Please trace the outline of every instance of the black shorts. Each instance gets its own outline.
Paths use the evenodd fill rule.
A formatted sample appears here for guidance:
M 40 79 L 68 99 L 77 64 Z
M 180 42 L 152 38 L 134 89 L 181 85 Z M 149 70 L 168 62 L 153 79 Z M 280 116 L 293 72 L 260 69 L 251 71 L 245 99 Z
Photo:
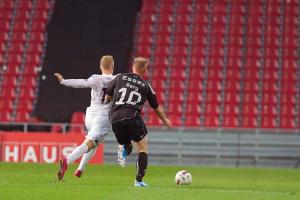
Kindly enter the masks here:
M 143 139 L 148 133 L 146 126 L 142 118 L 134 118 L 132 119 L 126 119 L 121 121 L 115 122 L 112 124 L 112 128 L 116 138 L 119 144 L 126 144 L 131 143 L 131 140 L 135 142 L 137 142 Z

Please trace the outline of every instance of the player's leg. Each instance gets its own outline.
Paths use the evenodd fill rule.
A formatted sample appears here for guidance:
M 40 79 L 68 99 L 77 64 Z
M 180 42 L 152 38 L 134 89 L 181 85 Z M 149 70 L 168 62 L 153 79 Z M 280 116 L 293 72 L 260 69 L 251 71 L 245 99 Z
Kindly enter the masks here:
M 85 153 L 89 152 L 90 150 L 94 148 L 94 146 L 93 141 L 92 141 L 88 138 L 86 138 L 84 142 L 79 146 L 76 147 L 68 156 L 64 158 L 59 161 L 59 169 L 57 174 L 58 178 L 58 180 L 61 180 L 64 176 L 69 164 L 73 162 L 80 157 Z M 85 124 L 87 128 L 88 132 L 91 128 L 92 116 L 87 113 L 86 112 Z
M 144 123 L 142 119 L 138 118 L 131 121 L 130 120 L 129 126 L 130 136 L 134 143 L 135 144 L 138 155 L 136 163 L 137 173 L 135 182 L 135 186 L 147 186 L 147 185 L 144 181 L 143 183 L 143 178 L 145 175 L 148 164 L 148 149 L 147 138 L 146 136 L 148 132 Z
M 93 141 L 89 138 L 87 136 L 83 143 L 79 146 L 76 147 L 67 157 L 60 160 L 59 163 L 60 165 L 59 170 L 57 174 L 58 178 L 58 180 L 61 180 L 64 176 L 65 173 L 68 168 L 68 164 L 72 163 L 73 162 L 79 158 L 84 154 L 88 152 L 96 146 L 94 145 Z M 91 130 L 93 126 L 94 116 L 90 111 L 88 107 L 86 111 L 85 121 L 85 125 L 87 129 L 87 133 L 89 133 Z
M 86 138 L 84 142 L 79 146 L 78 146 L 66 157 L 67 163 L 68 165 L 72 163 L 79 158 L 84 154 L 88 152 L 94 148 L 95 146 L 93 141 L 87 138 Z
M 83 155 L 81 159 L 80 163 L 77 169 L 74 174 L 76 176 L 79 178 L 81 177 L 84 171 L 86 166 L 88 163 L 92 158 L 95 154 L 97 150 L 97 147 L 84 154 Z
M 128 136 L 127 133 L 127 129 L 126 127 L 127 125 L 125 121 L 122 121 L 114 123 L 113 122 L 112 127 L 113 131 L 118 142 L 119 143 L 118 148 L 117 155 L 118 153 L 118 162 L 121 167 L 125 167 L 126 165 L 126 156 L 130 154 L 132 150 L 132 147 L 131 140 Z M 127 148 L 127 152 L 126 150 Z
M 136 163 L 137 172 L 135 186 L 148 186 L 143 182 L 143 178 L 145 175 L 148 164 L 148 149 L 147 138 L 146 135 L 143 139 L 137 142 L 135 142 L 135 144 L 137 151 L 138 155 Z
M 127 155 L 128 157 L 131 153 L 133 148 L 132 142 L 131 144 L 131 141 L 127 141 L 130 142 L 122 145 L 118 145 L 118 162 L 121 167 L 125 167 L 126 165 L 126 161 Z
M 108 135 L 110 131 L 111 133 L 111 127 L 109 121 L 109 117 L 106 115 L 103 116 L 98 114 L 93 116 L 92 120 L 90 122 L 90 127 L 88 133 L 89 134 L 85 137 L 92 141 L 95 147 L 91 150 L 83 155 L 81 160 L 79 166 L 75 172 L 75 176 L 80 177 L 82 174 L 86 166 L 93 156 L 95 155 L 97 146 L 103 141 L 107 134 Z
M 59 180 L 61 180 L 64 176 L 65 173 L 67 169 L 69 164 L 70 164 L 79 158 L 84 154 L 88 152 L 95 147 L 93 141 L 90 141 L 92 140 L 86 138 L 84 142 L 79 146 L 78 146 L 73 150 L 71 154 L 70 154 L 66 157 L 60 160 L 59 164 L 60 164 L 59 170 L 57 174 Z

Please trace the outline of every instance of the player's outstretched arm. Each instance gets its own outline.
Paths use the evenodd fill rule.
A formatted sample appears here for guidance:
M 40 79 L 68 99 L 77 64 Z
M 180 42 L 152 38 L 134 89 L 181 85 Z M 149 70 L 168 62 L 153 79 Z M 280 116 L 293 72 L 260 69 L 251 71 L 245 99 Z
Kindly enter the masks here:
M 60 83 L 65 86 L 69 87 L 78 88 L 92 88 L 96 86 L 97 84 L 97 78 L 94 76 L 89 77 L 91 78 L 85 79 L 64 79 L 62 75 L 59 73 L 55 73 L 54 76 L 56 76 Z
M 161 120 L 164 124 L 165 125 L 169 128 L 172 128 L 172 124 L 171 122 L 166 116 L 161 106 L 160 105 L 156 108 L 154 108 L 154 110 L 157 115 Z

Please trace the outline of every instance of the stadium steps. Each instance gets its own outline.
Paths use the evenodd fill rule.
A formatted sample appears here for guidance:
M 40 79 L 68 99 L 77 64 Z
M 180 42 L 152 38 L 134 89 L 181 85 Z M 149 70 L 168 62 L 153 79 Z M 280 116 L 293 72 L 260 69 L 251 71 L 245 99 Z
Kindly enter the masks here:
M 296 66 L 296 87 L 295 104 L 295 110 L 294 114 L 295 120 L 295 125 L 296 127 L 300 127 L 300 123 L 299 119 L 300 113 L 300 77 L 300 58 L 299 56 L 297 60 L 296 58 L 297 65 Z M 300 4 L 298 4 L 298 6 L 296 8 L 298 11 L 299 12 L 294 14 L 297 16 L 297 20 L 298 22 L 296 27 L 298 28 L 296 29 L 298 33 L 297 37 L 296 37 L 299 42 L 300 40 L 300 20 Z M 298 44 L 295 49 L 298 54 L 299 54 L 300 50 L 300 46 L 298 41 Z
M 257 69 L 258 75 L 258 88 L 257 95 L 258 99 L 257 108 L 258 115 L 257 116 L 257 127 L 263 127 L 262 113 L 263 111 L 263 103 L 264 85 L 264 81 L 263 77 L 264 75 L 265 55 L 265 42 L 266 36 L 265 38 L 267 19 L 267 1 L 263 0 L 261 5 L 262 13 L 260 17 L 259 15 L 259 19 L 260 23 L 258 24 L 260 27 L 261 33 L 258 37 L 260 43 L 258 47 L 259 49 L 259 54 L 254 56 L 256 57 L 255 58 L 259 64 Z
M 195 27 L 196 10 L 197 2 L 194 0 L 187 3 L 186 9 L 181 9 L 181 14 L 186 13 L 187 17 L 188 20 L 189 18 L 189 21 L 185 22 L 185 26 L 189 27 L 188 28 L 188 31 L 185 37 L 187 40 L 187 45 L 182 47 L 182 46 L 179 48 L 187 48 L 187 67 L 186 65 L 182 72 L 183 84 L 185 86 L 189 86 L 190 82 L 190 76 L 192 59 L 191 54 L 192 54 L 193 40 L 193 31 Z M 183 88 L 183 101 L 181 109 L 179 113 L 178 112 L 179 117 L 180 115 L 181 125 L 187 126 L 185 125 L 189 126 L 189 121 L 190 113 L 194 111 L 189 110 L 187 113 L 189 104 L 188 100 L 188 96 L 190 91 L 185 88 L 187 87 Z M 196 120 L 200 118 L 200 114 L 195 109 L 196 113 Z M 199 101 L 195 101 L 195 106 L 199 106 L 197 105 L 201 103 Z
M 214 13 L 213 12 L 214 6 L 213 1 L 209 1 L 207 7 L 206 12 L 207 10 L 207 32 L 204 37 L 206 42 L 204 48 L 204 65 L 202 85 L 202 91 L 200 99 L 202 100 L 200 108 L 200 113 L 201 111 L 200 118 L 200 124 L 202 127 L 205 123 L 205 119 L 207 118 L 205 114 L 206 108 L 206 104 L 205 104 L 207 97 L 207 88 L 209 72 L 210 58 L 210 50 L 212 43 L 212 37 L 213 21 L 213 17 Z M 204 8 L 206 8 L 205 5 Z M 198 25 L 201 26 L 201 24 Z
M 232 11 L 238 13 L 235 17 L 236 20 L 240 19 L 242 20 L 235 24 L 240 24 L 240 28 L 241 32 L 239 32 L 235 33 L 240 37 L 236 40 L 233 40 L 233 45 L 236 49 L 235 54 L 234 53 L 229 63 L 230 65 L 235 66 L 237 67 L 240 73 L 239 82 L 231 88 L 238 94 L 233 98 L 233 102 L 236 103 L 237 107 L 238 123 L 238 127 L 242 127 L 244 118 L 243 112 L 245 92 L 245 83 L 246 73 L 247 55 L 248 47 L 247 49 L 248 41 L 249 28 L 247 23 L 250 17 L 250 3 L 249 1 L 245 1 L 240 3 L 242 4 Z
M 273 14 L 275 18 L 275 22 L 279 22 L 278 23 L 275 28 L 275 30 L 279 30 L 278 34 L 274 31 L 276 35 L 275 43 L 276 47 L 278 50 L 278 57 L 276 60 L 277 64 L 278 62 L 278 67 L 277 71 L 274 72 L 274 75 L 276 75 L 276 79 L 275 79 L 273 84 L 277 85 L 276 86 L 276 94 L 275 92 L 276 98 L 276 117 L 275 115 L 276 122 L 276 126 L 277 128 L 283 126 L 282 114 L 285 110 L 282 108 L 286 108 L 286 106 L 282 104 L 281 97 L 281 95 L 286 95 L 281 93 L 283 82 L 281 81 L 277 81 L 278 78 L 278 80 L 282 80 L 283 72 L 283 48 L 284 32 L 285 12 L 285 6 L 284 2 L 279 4 L 274 4 L 272 5 L 276 5 L 276 9 L 274 9 L 275 11 L 279 10 L 279 13 L 275 13 Z M 290 118 L 291 124 L 294 123 L 292 118 Z M 272 38 L 273 34 L 271 33 L 270 33 Z M 275 44 L 271 44 L 269 45 L 273 45 Z M 268 67 L 267 64 L 266 67 Z
M 172 79 L 171 74 L 172 76 L 172 68 L 175 68 L 178 63 L 176 62 L 181 62 L 180 58 L 181 59 L 186 59 L 182 57 L 176 58 L 175 58 L 173 53 L 174 53 L 177 29 L 180 25 L 176 23 L 177 13 L 179 6 L 179 2 L 174 0 L 172 8 L 170 13 L 167 13 L 166 17 L 171 18 L 167 22 L 162 24 L 163 27 L 168 27 L 169 29 L 168 35 L 170 39 L 170 44 L 167 46 L 163 47 L 163 51 L 161 52 L 156 52 L 167 58 L 167 62 L 168 64 L 165 68 L 167 76 L 165 80 L 165 88 L 164 92 L 165 96 L 165 100 L 162 102 L 163 106 L 165 109 L 167 114 L 172 116 L 168 117 L 173 117 L 169 110 L 173 108 L 173 106 L 179 107 L 173 104 L 178 99 L 179 106 L 182 99 L 180 92 L 181 87 L 182 89 L 181 81 L 179 80 Z M 177 92 L 179 92 L 175 95 L 174 96 L 172 89 L 175 89 L 178 88 Z M 178 125 L 177 121 L 174 121 L 175 124 Z
M 219 102 L 220 107 L 220 111 L 218 117 L 218 122 L 217 126 L 228 126 L 229 124 L 227 123 L 228 119 L 229 118 L 233 116 L 229 115 L 225 116 L 226 115 L 225 110 L 225 105 L 227 109 L 227 106 L 225 100 L 225 96 L 226 94 L 230 94 L 230 91 L 226 91 L 227 80 L 228 66 L 228 61 L 230 46 L 230 34 L 231 28 L 232 28 L 230 23 L 231 21 L 231 15 L 232 5 L 230 2 L 226 2 L 228 3 L 224 6 L 224 15 L 225 23 L 224 40 L 224 49 L 223 47 L 224 54 L 222 59 L 223 61 L 223 65 L 221 70 L 222 76 L 220 82 L 221 82 L 220 99 L 220 104 Z M 231 121 L 231 119 L 228 120 Z

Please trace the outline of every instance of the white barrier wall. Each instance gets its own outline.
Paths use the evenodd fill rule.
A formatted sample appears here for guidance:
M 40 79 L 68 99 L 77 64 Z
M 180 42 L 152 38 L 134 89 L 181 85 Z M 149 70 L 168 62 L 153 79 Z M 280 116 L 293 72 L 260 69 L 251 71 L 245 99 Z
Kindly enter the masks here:
M 291 132 L 287 133 L 281 132 L 275 133 L 271 131 L 265 131 L 262 133 L 257 130 L 211 130 L 189 130 L 179 129 L 170 131 L 157 129 L 150 129 L 149 140 L 149 163 L 157 165 L 187 165 L 210 166 L 254 167 L 280 167 L 297 168 L 300 163 L 300 134 L 296 132 Z M 106 162 L 117 162 L 116 151 L 117 145 L 113 135 L 110 135 L 106 138 L 104 154 L 104 158 Z M 129 156 L 129 163 L 134 164 L 137 156 Z

